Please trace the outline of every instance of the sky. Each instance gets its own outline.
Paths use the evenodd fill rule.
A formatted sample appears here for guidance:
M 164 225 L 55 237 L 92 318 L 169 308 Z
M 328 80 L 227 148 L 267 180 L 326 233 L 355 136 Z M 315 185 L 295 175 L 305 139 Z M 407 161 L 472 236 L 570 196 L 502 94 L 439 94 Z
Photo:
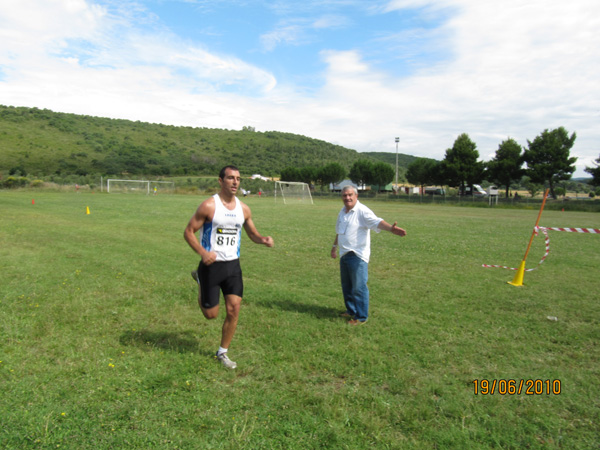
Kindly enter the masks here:
M 575 177 L 590 176 L 583 170 L 600 158 L 600 3 L 596 0 L 141 0 L 1 0 L 0 5 L 0 105 L 46 108 L 54 111 L 172 125 L 240 130 L 247 125 L 258 131 L 290 132 L 326 141 L 359 151 L 397 152 L 441 160 L 459 135 L 466 132 L 477 146 L 482 162 L 491 160 L 502 142 L 510 137 L 525 147 L 546 129 L 562 127 L 578 136 L 570 154 L 577 157 Z

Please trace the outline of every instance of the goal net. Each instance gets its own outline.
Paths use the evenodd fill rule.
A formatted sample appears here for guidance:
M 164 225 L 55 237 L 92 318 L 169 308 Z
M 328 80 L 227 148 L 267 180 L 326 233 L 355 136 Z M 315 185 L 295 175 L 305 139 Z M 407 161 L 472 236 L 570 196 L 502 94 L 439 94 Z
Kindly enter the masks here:
M 135 193 L 148 195 L 152 194 L 171 193 L 174 191 L 174 182 L 166 181 L 131 180 L 113 179 L 107 179 L 107 193 Z
M 168 181 L 150 181 L 150 193 L 155 195 L 163 193 L 173 193 L 175 189 L 175 183 Z
M 313 202 L 308 183 L 297 182 L 275 181 L 275 202 L 281 201 L 285 204 L 313 204 Z
M 131 180 L 111 179 L 107 179 L 107 193 L 141 193 L 146 195 L 150 193 L 150 182 L 142 180 Z

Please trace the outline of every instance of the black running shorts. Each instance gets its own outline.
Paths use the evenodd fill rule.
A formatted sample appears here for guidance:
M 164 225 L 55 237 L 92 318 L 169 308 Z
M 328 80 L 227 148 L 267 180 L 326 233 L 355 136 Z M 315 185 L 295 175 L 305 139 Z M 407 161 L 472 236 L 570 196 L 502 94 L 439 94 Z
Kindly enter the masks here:
M 226 295 L 235 295 L 243 298 L 243 283 L 241 267 L 238 259 L 230 261 L 215 262 L 208 266 L 200 263 L 198 267 L 198 276 L 200 284 L 201 296 L 201 304 L 203 308 L 208 309 L 218 305 L 221 291 Z

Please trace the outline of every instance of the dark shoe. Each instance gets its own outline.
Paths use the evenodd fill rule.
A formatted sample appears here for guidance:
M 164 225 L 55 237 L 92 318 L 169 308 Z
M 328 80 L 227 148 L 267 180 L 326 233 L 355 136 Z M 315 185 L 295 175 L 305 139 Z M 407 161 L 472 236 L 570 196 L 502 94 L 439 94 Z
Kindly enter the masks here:
M 363 325 L 367 322 L 367 320 L 363 321 L 357 320 L 358 319 L 355 319 L 348 321 L 348 325 L 354 326 Z

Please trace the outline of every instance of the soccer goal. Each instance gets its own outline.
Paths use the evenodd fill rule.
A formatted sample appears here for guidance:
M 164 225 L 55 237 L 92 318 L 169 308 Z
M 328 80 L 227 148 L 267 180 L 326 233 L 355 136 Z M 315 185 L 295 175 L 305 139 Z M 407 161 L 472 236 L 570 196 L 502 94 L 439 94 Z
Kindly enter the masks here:
M 140 193 L 148 195 L 150 192 L 150 181 L 140 180 L 133 180 L 111 179 L 107 179 L 107 193 Z
M 278 198 L 283 201 L 284 204 L 292 203 L 313 204 L 313 202 L 308 183 L 297 182 L 275 181 L 275 188 L 274 192 L 275 202 L 277 202 Z
M 150 194 L 167 193 L 173 193 L 175 186 L 174 182 L 168 181 L 131 180 L 113 179 L 107 179 L 107 193 L 140 193 L 148 195 Z
M 175 183 L 170 181 L 150 181 L 150 193 L 154 195 L 164 193 L 173 193 L 175 190 Z

